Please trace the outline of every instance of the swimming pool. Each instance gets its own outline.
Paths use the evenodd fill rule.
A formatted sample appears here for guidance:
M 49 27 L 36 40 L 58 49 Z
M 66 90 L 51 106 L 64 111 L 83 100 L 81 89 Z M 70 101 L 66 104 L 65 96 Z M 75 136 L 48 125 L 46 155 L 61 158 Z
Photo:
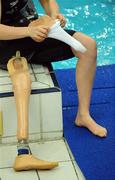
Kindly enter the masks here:
M 98 49 L 98 55 L 97 59 L 98 65 L 102 65 L 115 64 L 115 1 L 113 0 L 97 0 L 91 0 L 93 1 L 88 0 L 84 1 L 80 0 L 71 0 L 73 1 L 67 0 L 57 0 L 57 1 L 60 6 L 61 11 L 67 19 L 67 23 L 66 27 L 72 29 L 76 29 L 74 30 L 80 31 L 92 37 L 96 40 Z M 71 68 L 75 67 L 76 62 L 76 58 L 73 58 L 66 61 L 64 61 L 53 63 L 53 67 L 56 69 L 67 68 Z M 38 4 L 38 0 L 33 0 L 36 6 L 37 11 L 41 14 L 43 14 L 43 10 L 42 9 Z

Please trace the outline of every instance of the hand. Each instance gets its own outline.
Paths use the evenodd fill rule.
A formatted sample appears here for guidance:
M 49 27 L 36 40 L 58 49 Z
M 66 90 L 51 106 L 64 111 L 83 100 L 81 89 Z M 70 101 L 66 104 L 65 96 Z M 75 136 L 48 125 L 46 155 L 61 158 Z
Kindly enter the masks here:
M 45 40 L 45 37 L 46 39 L 49 31 L 49 27 L 47 26 L 41 25 L 39 26 L 28 26 L 29 37 L 31 37 L 34 41 L 39 42 L 41 42 Z
M 52 15 L 53 18 L 58 19 L 59 19 L 61 27 L 63 28 L 64 27 L 66 23 L 66 19 L 65 18 L 62 14 L 59 13 L 55 15 Z

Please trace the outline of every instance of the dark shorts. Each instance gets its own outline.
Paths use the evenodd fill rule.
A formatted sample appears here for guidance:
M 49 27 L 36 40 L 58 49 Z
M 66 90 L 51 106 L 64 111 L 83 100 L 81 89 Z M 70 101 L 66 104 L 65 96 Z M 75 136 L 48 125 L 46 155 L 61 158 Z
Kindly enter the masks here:
M 34 41 L 30 38 L 22 38 L 24 39 L 12 40 L 4 41 L 0 41 L 0 68 L 5 69 L 7 69 L 6 66 L 7 63 L 10 58 L 15 55 L 17 50 L 19 50 L 22 56 L 26 57 L 28 61 L 28 63 L 41 64 L 47 64 L 51 62 L 59 61 L 68 59 L 74 57 L 74 56 L 71 50 L 70 46 L 58 40 L 57 40 L 50 38 L 45 39 L 43 42 L 39 43 L 38 43 Z M 71 30 L 66 30 L 71 36 L 76 32 L 72 30 Z

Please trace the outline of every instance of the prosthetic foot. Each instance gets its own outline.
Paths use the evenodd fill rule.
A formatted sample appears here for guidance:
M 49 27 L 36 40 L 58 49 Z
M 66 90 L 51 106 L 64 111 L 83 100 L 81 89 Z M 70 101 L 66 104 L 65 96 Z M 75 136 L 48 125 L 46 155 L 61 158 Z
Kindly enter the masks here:
M 83 53 L 87 50 L 81 43 L 70 35 L 65 31 L 64 30 L 62 27 L 61 29 L 60 22 L 59 20 L 53 20 L 51 17 L 47 16 L 43 16 L 36 20 L 31 22 L 29 25 L 30 26 L 32 26 L 45 25 L 50 27 L 50 32 L 49 30 L 48 36 L 49 38 L 53 38 L 61 41 L 64 42 L 70 46 L 77 51 L 79 51 Z
M 30 154 L 24 154 L 26 155 L 21 155 L 17 156 L 15 160 L 14 167 L 15 171 L 30 170 L 36 169 L 37 170 L 45 170 L 52 169 L 58 166 L 58 163 L 56 162 L 50 162 L 38 159 L 32 155 Z
M 36 169 L 51 169 L 59 165 L 58 164 L 57 162 L 49 162 L 41 160 L 38 159 L 33 156 L 30 152 L 29 146 L 27 142 L 28 138 L 28 112 L 29 98 L 31 90 L 31 81 L 27 63 L 26 59 L 23 57 L 21 57 L 19 52 L 17 52 L 15 57 L 11 58 L 8 63 L 7 66 L 10 76 L 12 81 L 14 94 L 16 102 L 17 113 L 18 117 L 17 140 L 18 138 L 18 154 L 15 160 L 14 166 L 14 170 L 18 171 Z

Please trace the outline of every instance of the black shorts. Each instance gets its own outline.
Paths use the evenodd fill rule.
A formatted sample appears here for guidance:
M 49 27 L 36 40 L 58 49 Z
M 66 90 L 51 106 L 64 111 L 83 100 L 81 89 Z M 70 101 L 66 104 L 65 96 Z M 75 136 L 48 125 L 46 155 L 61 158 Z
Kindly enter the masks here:
M 74 57 L 74 55 L 71 50 L 70 46 L 58 40 L 57 40 L 50 38 L 46 38 L 43 42 L 39 43 L 38 43 L 34 41 L 30 38 L 21 38 L 23 39 L 9 40 L 5 41 L 7 40 L 0 41 L 0 68 L 5 69 L 7 69 L 6 66 L 9 59 L 16 54 L 16 51 L 19 50 L 22 56 L 26 57 L 28 61 L 28 63 L 41 64 L 46 64 L 51 62 L 64 60 L 67 59 Z M 70 34 L 72 36 L 75 32 L 76 31 L 70 30 L 66 30 L 66 32 Z

